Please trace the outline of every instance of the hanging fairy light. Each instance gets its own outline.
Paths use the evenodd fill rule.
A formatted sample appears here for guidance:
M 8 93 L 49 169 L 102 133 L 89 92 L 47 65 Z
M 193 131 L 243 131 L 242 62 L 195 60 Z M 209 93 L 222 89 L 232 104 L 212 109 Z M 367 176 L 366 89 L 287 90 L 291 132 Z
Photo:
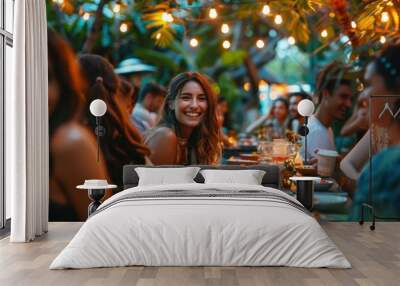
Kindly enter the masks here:
M 288 37 L 288 42 L 290 45 L 294 45 L 296 42 L 295 38 L 293 36 L 289 36 L 291 37 Z
M 209 18 L 214 19 L 216 19 L 218 16 L 217 10 L 215 8 L 211 8 L 209 11 Z
M 325 28 L 321 33 L 321 37 L 326 38 L 328 36 L 328 32 Z
M 243 89 L 248 92 L 249 91 L 250 91 L 251 86 L 249 82 L 245 82 L 243 86 Z
M 358 28 L 357 27 L 357 23 L 355 21 L 351 21 L 351 27 L 354 29 Z
M 228 34 L 230 30 L 230 28 L 228 24 L 224 23 L 225 24 L 222 24 L 221 28 L 221 32 L 224 34 Z
M 121 11 L 121 5 L 118 3 L 116 3 L 113 8 L 113 12 L 117 14 L 118 13 Z
M 381 36 L 379 41 L 380 41 L 381 44 L 385 44 L 386 42 L 386 37 L 385 36 Z
M 90 13 L 86 12 L 85 12 L 82 17 L 84 21 L 88 21 L 90 18 Z
M 128 31 L 128 27 L 127 23 L 121 23 L 120 27 L 120 31 L 123 33 L 126 33 Z
M 224 49 L 228 49 L 232 46 L 231 45 L 230 41 L 226 40 L 224 40 L 222 44 L 222 45 Z
M 279 14 L 275 16 L 274 20 L 275 24 L 279 25 L 283 23 L 283 19 L 281 15 Z
M 364 85 L 360 79 L 358 77 L 356 80 L 356 88 L 358 92 L 360 92 L 364 90 Z
M 262 9 L 262 14 L 265 15 L 269 15 L 270 13 L 270 9 L 269 5 L 264 5 Z
M 169 12 L 164 12 L 162 15 L 162 20 L 166 22 L 169 22 L 170 23 L 174 21 L 174 19 L 172 15 L 173 14 L 167 13 Z
M 265 45 L 264 41 L 260 39 L 256 41 L 256 44 L 257 48 L 262 49 Z
M 381 16 L 381 20 L 384 24 L 385 23 L 389 21 L 389 13 L 385 11 L 383 12 L 382 12 Z
M 161 33 L 157 33 L 156 35 L 156 39 L 159 40 L 161 37 Z
M 199 43 L 197 39 L 196 38 L 192 38 L 190 41 L 190 46 L 194 48 L 198 46 Z

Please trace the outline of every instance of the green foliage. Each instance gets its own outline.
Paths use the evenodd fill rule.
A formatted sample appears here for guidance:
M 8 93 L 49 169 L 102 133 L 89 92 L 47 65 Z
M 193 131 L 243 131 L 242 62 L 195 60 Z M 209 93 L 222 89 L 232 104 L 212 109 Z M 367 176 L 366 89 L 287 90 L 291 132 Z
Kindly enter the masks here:
M 247 55 L 247 52 L 243 50 L 236 50 L 234 51 L 227 51 L 222 54 L 221 59 L 221 63 L 227 67 L 238 67 L 242 65 L 243 65 L 244 60 Z
M 263 52 L 254 49 L 256 39 L 263 39 L 266 43 L 264 49 L 276 49 L 272 43 L 278 39 L 293 36 L 300 51 L 283 59 L 277 58 L 268 65 L 256 64 L 260 68 L 266 68 L 284 82 L 291 83 L 313 83 L 318 68 L 334 59 L 341 58 L 346 61 L 352 60 L 348 54 L 358 54 L 363 61 L 381 45 L 375 45 L 381 35 L 394 35 L 398 32 L 400 3 L 393 0 L 394 6 L 386 7 L 390 17 L 390 23 L 383 26 L 378 17 L 389 0 L 373 0 L 365 2 L 358 0 L 347 1 L 349 17 L 357 22 L 357 27 L 365 30 L 355 32 L 361 43 L 359 47 L 349 47 L 340 42 L 340 37 L 344 32 L 342 26 L 338 24 L 336 18 L 328 16 L 332 9 L 332 0 L 325 0 L 213 1 L 188 0 L 178 1 L 143 0 L 64 0 L 63 5 L 56 4 L 51 0 L 46 0 L 48 24 L 65 37 L 77 52 L 81 52 L 92 30 L 96 11 L 99 3 L 106 3 L 102 12 L 101 29 L 90 52 L 104 55 L 116 66 L 121 60 L 131 57 L 136 57 L 147 63 L 157 67 L 157 72 L 151 75 L 155 81 L 165 85 L 177 73 L 189 70 L 195 70 L 207 73 L 209 77 L 216 79 L 220 93 L 227 97 L 231 106 L 241 97 L 241 85 L 252 75 L 239 73 L 240 77 L 232 78 L 233 73 L 244 67 L 243 60 L 249 55 L 252 60 L 267 64 L 270 59 L 263 61 L 257 58 Z M 214 20 L 208 19 L 207 10 L 212 6 L 218 9 L 219 18 Z M 229 23 L 231 30 L 230 34 L 224 36 L 220 31 L 220 27 L 223 22 Z M 220 46 L 224 39 L 229 39 L 236 46 L 227 51 Z M 261 15 L 260 11 L 266 3 L 271 7 L 271 15 Z M 193 36 L 199 40 L 199 45 L 195 48 L 189 46 L 189 41 Z M 283 23 L 279 25 L 274 24 L 274 17 L 277 13 L 283 17 Z M 322 29 L 327 29 L 330 36 L 322 40 L 320 33 Z M 173 15 L 173 22 L 163 21 L 166 12 Z M 128 28 L 126 32 L 120 32 L 120 24 L 126 24 Z M 120 12 L 116 13 L 113 9 L 117 3 L 121 5 Z M 278 35 L 271 36 L 271 29 L 277 31 Z M 381 31 L 374 30 L 378 24 Z
M 241 92 L 236 83 L 226 74 L 222 74 L 218 79 L 219 93 L 222 97 L 223 95 L 227 100 L 230 107 L 232 107 L 235 103 L 237 101 L 241 98 Z

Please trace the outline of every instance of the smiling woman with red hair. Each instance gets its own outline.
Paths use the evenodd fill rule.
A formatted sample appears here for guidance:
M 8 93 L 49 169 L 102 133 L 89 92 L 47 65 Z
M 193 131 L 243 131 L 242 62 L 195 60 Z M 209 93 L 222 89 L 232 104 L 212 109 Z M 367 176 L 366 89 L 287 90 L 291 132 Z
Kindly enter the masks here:
M 156 165 L 171 164 L 178 164 L 182 165 L 195 164 L 214 164 L 219 161 L 221 153 L 221 132 L 217 117 L 217 97 L 213 90 L 209 80 L 205 75 L 197 72 L 186 72 L 180 74 L 173 78 L 169 86 L 167 95 L 164 103 L 163 114 L 160 122 L 157 127 L 149 131 L 146 135 L 145 142 L 151 150 L 150 160 Z

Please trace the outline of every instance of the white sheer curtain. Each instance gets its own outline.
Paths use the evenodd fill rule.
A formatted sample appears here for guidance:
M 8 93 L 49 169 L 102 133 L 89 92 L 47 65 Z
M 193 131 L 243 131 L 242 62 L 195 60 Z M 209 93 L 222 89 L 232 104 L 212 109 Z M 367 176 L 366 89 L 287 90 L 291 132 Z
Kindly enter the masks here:
M 15 4 L 14 33 L 14 48 L 13 95 L 6 97 L 6 163 L 7 167 L 6 176 L 6 187 L 11 189 L 11 233 L 10 242 L 28 242 L 47 231 L 48 225 L 48 183 L 49 179 L 48 170 L 48 127 L 47 58 L 47 36 L 46 5 L 45 0 L 17 0 Z

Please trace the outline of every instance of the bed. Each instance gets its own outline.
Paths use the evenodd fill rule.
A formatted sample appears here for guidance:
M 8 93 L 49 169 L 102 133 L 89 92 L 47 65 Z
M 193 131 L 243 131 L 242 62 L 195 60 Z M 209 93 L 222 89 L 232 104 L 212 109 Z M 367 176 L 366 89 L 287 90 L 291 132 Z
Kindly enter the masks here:
M 342 253 L 330 239 L 319 224 L 297 200 L 279 190 L 279 169 L 274 166 L 252 166 L 251 169 L 266 170 L 260 185 L 205 183 L 201 174 L 196 175 L 195 183 L 142 186 L 138 186 L 139 179 L 135 170 L 136 166 L 130 165 L 124 167 L 123 181 L 125 190 L 113 196 L 103 203 L 95 213 L 84 224 L 72 240 L 50 265 L 50 269 L 112 267 L 136 265 L 153 266 L 276 266 L 350 268 L 350 264 Z M 212 168 L 245 170 L 245 167 L 231 166 L 200 166 L 203 170 Z

